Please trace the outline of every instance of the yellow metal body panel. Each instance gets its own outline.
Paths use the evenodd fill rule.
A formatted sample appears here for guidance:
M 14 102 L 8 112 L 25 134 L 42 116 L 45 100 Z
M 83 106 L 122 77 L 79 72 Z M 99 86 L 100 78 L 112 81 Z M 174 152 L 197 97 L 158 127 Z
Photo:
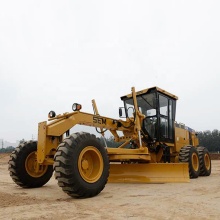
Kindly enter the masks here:
M 176 127 L 175 130 L 175 143 L 176 151 L 179 152 L 181 148 L 182 147 L 188 145 L 189 145 L 189 132 L 187 130 L 180 128 Z
M 138 154 L 149 155 L 148 148 L 144 148 L 144 150 L 143 151 L 139 149 L 132 149 L 116 148 L 107 148 L 108 155 L 115 154 Z
M 175 151 L 178 152 L 180 151 L 181 147 L 188 145 L 190 145 L 196 147 L 200 144 L 199 143 L 198 136 L 197 138 L 195 131 L 191 132 L 184 128 L 175 127 Z
M 151 159 L 151 157 L 149 153 L 147 148 L 144 148 L 144 150 L 136 149 L 132 149 L 114 148 L 107 148 L 107 150 L 110 162 L 111 161 L 115 161 L 132 160 L 137 160 L 150 161 Z
M 61 135 L 71 128 L 77 124 L 95 127 L 104 128 L 115 131 L 116 130 L 129 130 L 132 128 L 127 129 L 123 127 L 119 128 L 117 126 L 117 122 L 119 121 L 125 125 L 123 126 L 127 126 L 131 124 L 130 123 L 125 121 L 109 118 L 97 115 L 95 115 L 83 112 L 74 112 L 65 115 L 54 118 L 54 121 L 53 121 L 47 125 L 47 135 L 55 136 L 59 136 Z
M 192 145 L 196 147 L 199 145 L 199 140 L 195 133 L 190 134 L 192 135 Z
M 108 182 L 120 183 L 158 183 L 179 182 L 189 182 L 189 177 L 188 164 L 186 163 L 148 163 L 140 164 L 135 163 L 133 164 L 110 164 L 110 175 L 108 179 Z
M 47 135 L 47 122 L 42 122 L 38 124 L 38 137 L 37 156 L 37 160 L 39 164 L 52 165 L 53 163 L 53 162 L 50 157 L 54 155 L 55 151 L 61 140 L 59 140 L 59 137 L 51 137 Z
M 47 135 L 46 137 L 47 133 L 46 129 L 47 127 L 47 122 L 45 121 L 46 122 L 42 122 L 38 124 L 38 140 L 37 153 L 37 157 L 38 163 L 42 163 L 44 161 L 45 155 L 45 150 L 48 148 L 44 146 L 48 146 L 46 144 Z

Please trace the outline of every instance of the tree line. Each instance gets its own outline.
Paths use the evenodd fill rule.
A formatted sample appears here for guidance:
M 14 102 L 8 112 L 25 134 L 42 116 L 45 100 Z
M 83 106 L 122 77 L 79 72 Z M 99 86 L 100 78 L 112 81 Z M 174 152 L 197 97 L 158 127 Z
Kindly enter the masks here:
M 13 146 L 9 146 L 5 148 L 1 148 L 0 150 L 0 153 L 11 153 L 15 148 Z M 19 144 L 21 144 L 25 142 L 25 139 L 21 139 L 19 142 Z
M 0 153 L 11 153 L 14 149 L 14 147 L 12 146 L 8 146 L 10 147 L 2 148 L 0 149 Z
M 198 132 L 199 144 L 200 145 L 206 147 L 209 151 L 210 152 L 220 152 L 220 131 L 216 129 L 212 130 L 214 131 L 206 130 L 208 131 Z

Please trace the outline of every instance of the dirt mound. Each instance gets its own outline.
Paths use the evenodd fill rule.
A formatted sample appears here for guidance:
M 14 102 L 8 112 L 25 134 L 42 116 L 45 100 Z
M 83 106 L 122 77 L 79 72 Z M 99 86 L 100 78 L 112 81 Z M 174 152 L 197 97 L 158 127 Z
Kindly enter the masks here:
M 210 153 L 210 156 L 212 160 L 220 160 L 220 154 L 214 153 Z
M 37 204 L 42 203 L 43 200 L 40 200 L 33 197 L 29 197 L 25 195 L 27 195 L 27 193 L 23 192 L 14 193 L 13 195 L 8 193 L 2 192 L 0 192 L 1 204 L 0 206 L 3 207 L 19 206 L 26 205 Z

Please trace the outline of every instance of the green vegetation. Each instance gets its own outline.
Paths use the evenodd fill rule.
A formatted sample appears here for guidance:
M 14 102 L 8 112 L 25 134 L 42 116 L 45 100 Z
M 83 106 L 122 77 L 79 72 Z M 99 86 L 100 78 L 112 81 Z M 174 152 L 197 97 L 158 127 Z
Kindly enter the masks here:
M 201 132 L 198 132 L 198 136 L 200 144 L 200 145 L 205 147 L 211 152 L 220 152 L 220 131 L 216 129 L 212 130 L 214 131 L 209 131 L 209 130 Z
M 0 149 L 0 153 L 11 153 L 15 148 L 11 146 L 8 147 L 4 148 L 2 148 Z

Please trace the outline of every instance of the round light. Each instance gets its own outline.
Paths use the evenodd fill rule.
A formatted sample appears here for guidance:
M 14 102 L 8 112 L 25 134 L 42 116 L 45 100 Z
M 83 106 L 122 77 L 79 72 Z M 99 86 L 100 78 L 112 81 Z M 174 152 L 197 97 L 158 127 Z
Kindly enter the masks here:
M 48 117 L 51 118 L 55 117 L 56 115 L 57 114 L 53 111 L 51 111 L 48 113 Z
M 82 108 L 81 104 L 75 103 L 72 105 L 72 110 L 74 111 L 78 111 Z

